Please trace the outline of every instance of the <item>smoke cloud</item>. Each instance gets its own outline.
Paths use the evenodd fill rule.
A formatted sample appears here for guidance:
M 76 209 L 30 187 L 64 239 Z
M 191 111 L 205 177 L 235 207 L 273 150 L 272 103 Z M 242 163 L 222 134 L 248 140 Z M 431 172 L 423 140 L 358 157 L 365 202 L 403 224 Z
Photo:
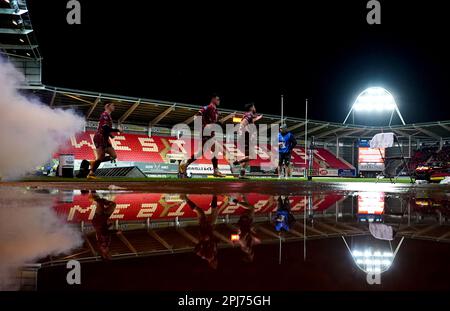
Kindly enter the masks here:
M 66 254 L 71 250 L 82 245 L 82 241 L 81 232 L 70 226 L 62 219 L 58 217 L 52 206 L 54 197 L 48 194 L 39 194 L 24 190 L 13 188 L 0 188 L 0 290 L 17 290 L 19 286 L 17 276 L 18 270 L 25 264 L 29 264 L 34 262 L 38 259 L 51 255 Z
M 10 63 L 0 58 L 0 177 L 12 179 L 22 176 L 36 167 L 47 162 L 58 149 L 62 145 L 74 134 L 83 130 L 85 123 L 84 119 L 69 110 L 53 109 L 43 104 L 36 98 L 25 96 L 18 91 L 18 87 L 24 80 L 24 76 Z

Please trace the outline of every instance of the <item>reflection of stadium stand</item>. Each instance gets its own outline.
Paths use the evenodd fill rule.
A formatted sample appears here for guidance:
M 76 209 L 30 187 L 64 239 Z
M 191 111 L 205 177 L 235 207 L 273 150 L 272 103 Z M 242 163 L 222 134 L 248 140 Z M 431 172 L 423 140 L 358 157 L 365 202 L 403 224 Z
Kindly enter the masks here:
M 145 219 L 131 219 L 125 216 L 120 218 L 115 211 L 112 215 L 114 226 L 111 231 L 111 242 L 108 249 L 112 260 L 151 256 L 168 255 L 176 253 L 192 253 L 200 239 L 199 220 L 194 214 L 183 217 L 169 216 L 166 207 L 179 214 L 178 204 L 182 201 L 173 195 L 163 195 L 166 199 L 162 199 L 160 194 L 143 194 L 151 201 L 162 202 L 166 211 L 161 214 L 155 209 L 148 209 L 154 212 Z M 273 219 L 276 201 L 261 197 L 248 196 L 249 202 L 272 202 L 266 207 L 260 208 L 253 217 L 252 229 L 258 238 L 258 244 L 273 244 L 311 241 L 312 240 L 344 238 L 354 250 L 352 241 L 374 241 L 367 224 L 358 222 L 355 217 L 358 211 L 353 208 L 354 202 L 353 198 L 337 202 L 332 200 L 321 207 L 320 203 L 314 203 L 314 222 L 304 221 L 304 217 L 310 218 L 304 212 L 305 202 L 299 202 L 297 197 L 292 196 L 294 216 L 297 220 L 289 230 L 281 235 L 275 230 Z M 449 204 L 445 197 L 440 199 L 420 198 L 405 201 L 397 198 L 388 198 L 389 206 L 384 209 L 383 223 L 398 229 L 396 235 L 396 240 L 429 240 L 439 242 L 450 243 Z M 28 283 L 36 282 L 37 270 L 53 266 L 63 265 L 71 259 L 87 262 L 97 261 L 101 258 L 96 246 L 96 231 L 89 221 L 79 221 L 71 225 L 81 228 L 84 238 L 83 246 L 64 255 L 51 255 L 41 259 L 28 271 L 26 267 L 21 270 L 34 277 Z M 241 213 L 235 214 L 219 214 L 216 224 L 212 230 L 212 234 L 216 238 L 219 251 L 226 248 L 238 248 L 240 243 L 234 243 L 232 239 L 238 229 Z M 92 207 L 85 207 L 75 198 L 63 201 L 64 206 L 77 205 L 80 213 L 86 216 L 93 213 Z M 190 196 L 203 210 L 207 210 L 210 202 L 209 197 L 192 195 Z M 121 194 L 117 194 L 115 200 L 120 210 L 124 205 L 120 198 Z M 366 242 L 361 247 L 354 249 L 365 251 Z M 122 194 L 125 198 L 130 199 L 133 194 Z M 404 203 L 408 204 L 406 210 L 402 207 Z M 360 258 L 354 253 L 356 262 Z M 365 271 L 367 267 L 358 265 Z M 226 201 L 219 196 L 219 201 Z M 26 277 L 22 273 L 22 280 Z M 387 250 L 394 254 L 393 250 Z
M 188 215 L 183 215 L 178 207 L 182 201 L 173 197 L 157 194 L 142 194 L 148 202 L 158 202 L 166 206 L 171 202 L 176 202 L 170 207 L 170 211 L 177 211 L 176 215 L 160 214 L 157 207 L 152 209 L 151 218 L 137 219 L 113 213 L 116 232 L 112 238 L 110 248 L 112 259 L 193 251 L 199 240 L 198 217 L 192 212 Z M 365 209 L 362 202 L 358 199 L 359 210 L 353 209 L 354 199 L 336 202 L 333 198 L 329 200 L 317 198 L 314 201 L 314 222 L 303 222 L 305 202 L 298 199 L 303 197 L 290 196 L 293 214 L 297 220 L 288 231 L 282 235 L 283 241 L 298 241 L 338 237 L 369 236 L 368 224 L 357 221 L 355 216 Z M 389 208 L 384 208 L 383 222 L 396 228 L 398 237 L 450 242 L 450 217 L 449 202 L 445 199 L 415 199 L 406 201 L 389 198 Z M 262 244 L 279 243 L 280 237 L 273 224 L 274 212 L 277 205 L 277 200 L 270 200 L 265 196 L 256 196 L 248 195 L 248 204 L 257 205 L 261 202 L 269 202 L 267 207 L 261 207 L 253 216 L 252 226 Z M 218 196 L 218 208 L 223 211 L 228 210 L 226 214 L 218 214 L 216 224 L 213 229 L 213 234 L 218 240 L 218 248 L 238 247 L 238 243 L 233 243 L 231 237 L 236 233 L 242 213 L 223 197 Z M 39 262 L 44 265 L 67 261 L 72 258 L 87 260 L 95 260 L 98 255 L 95 249 L 95 231 L 89 221 L 81 221 L 81 227 L 85 237 L 84 246 L 68 255 L 44 258 Z M 211 196 L 191 195 L 190 197 L 200 209 L 206 211 L 210 208 Z M 119 207 L 125 205 L 121 195 L 128 200 L 132 199 L 133 194 L 116 194 L 115 201 Z M 72 203 L 65 204 L 83 206 L 81 202 L 75 199 Z M 92 212 L 88 208 L 84 208 L 82 214 L 86 216 Z M 78 220 L 73 226 L 80 225 Z M 186 211 L 192 211 L 187 206 Z M 237 212 L 230 214 L 231 210 Z
M 192 252 L 199 239 L 197 224 L 183 222 L 177 227 L 172 221 L 167 223 L 147 226 L 143 224 L 125 225 L 111 238 L 110 253 L 113 259 L 127 258 L 131 257 L 170 254 L 176 252 Z M 343 222 L 335 221 L 335 216 L 331 214 L 325 217 L 316 218 L 313 226 L 309 225 L 304 226 L 303 221 L 297 221 L 291 230 L 283 235 L 283 241 L 290 242 L 307 240 L 316 239 L 370 235 L 367 225 L 354 222 Z M 396 236 L 417 239 L 432 240 L 442 242 L 450 242 L 450 227 L 447 222 L 442 224 L 427 221 L 403 226 Z M 87 225 L 84 245 L 79 249 L 75 250 L 69 255 L 50 257 L 40 260 L 42 266 L 62 264 L 71 259 L 86 261 L 98 260 L 98 253 L 92 245 L 96 235 L 91 228 Z M 279 243 L 279 235 L 275 230 L 273 224 L 262 218 L 256 218 L 254 222 L 254 228 L 262 244 L 272 244 Z M 226 223 L 216 224 L 213 234 L 218 238 L 218 248 L 238 247 L 230 238 L 239 219 L 235 218 Z M 306 231 L 306 236 L 302 235 Z

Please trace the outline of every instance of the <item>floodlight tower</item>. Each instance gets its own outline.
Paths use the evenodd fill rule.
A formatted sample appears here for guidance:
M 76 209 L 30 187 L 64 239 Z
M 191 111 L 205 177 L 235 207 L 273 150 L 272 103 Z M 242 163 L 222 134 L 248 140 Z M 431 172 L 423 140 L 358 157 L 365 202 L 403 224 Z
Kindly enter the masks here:
M 400 119 L 403 125 L 406 125 L 392 94 L 385 89 L 381 87 L 370 87 L 360 93 L 352 106 L 343 123 L 345 124 L 352 112 L 381 112 L 386 111 L 391 113 L 389 125 L 391 125 L 394 112 L 396 112 Z

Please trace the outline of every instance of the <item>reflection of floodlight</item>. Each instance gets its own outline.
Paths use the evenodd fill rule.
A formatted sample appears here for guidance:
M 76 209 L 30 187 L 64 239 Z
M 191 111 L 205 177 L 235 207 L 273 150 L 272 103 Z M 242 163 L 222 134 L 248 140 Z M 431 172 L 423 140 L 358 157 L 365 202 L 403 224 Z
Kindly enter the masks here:
M 402 245 L 404 238 L 403 236 L 394 251 L 388 250 L 384 251 L 380 249 L 373 249 L 372 247 L 368 247 L 351 250 L 347 242 L 343 236 L 342 238 L 346 246 L 358 268 L 366 273 L 375 273 L 380 274 L 385 272 L 390 269 L 401 245 Z
M 392 260 L 387 257 L 393 257 L 393 252 L 383 252 L 383 253 L 379 250 L 373 250 L 368 248 L 363 251 L 359 250 L 353 250 L 351 253 L 357 265 L 364 271 L 368 273 L 380 273 L 384 272 L 389 269 L 392 264 Z
M 381 87 L 372 87 L 365 90 L 359 94 L 343 123 L 345 124 L 351 113 L 355 111 L 360 112 L 391 112 L 390 125 L 392 121 L 393 113 L 396 111 L 404 126 L 405 123 L 396 104 L 394 97 L 385 89 Z

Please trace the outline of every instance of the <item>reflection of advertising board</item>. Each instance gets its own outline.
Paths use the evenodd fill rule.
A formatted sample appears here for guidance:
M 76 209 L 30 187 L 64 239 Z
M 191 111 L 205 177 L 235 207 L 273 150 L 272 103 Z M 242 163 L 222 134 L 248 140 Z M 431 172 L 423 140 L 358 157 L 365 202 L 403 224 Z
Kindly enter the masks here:
M 358 164 L 359 170 L 364 171 L 382 171 L 384 168 L 384 163 L 383 159 L 385 156 L 385 149 L 373 149 L 366 147 L 359 147 Z
M 384 212 L 385 202 L 385 194 L 382 192 L 367 192 L 358 194 L 358 220 L 366 222 L 377 222 L 382 221 L 382 216 Z

